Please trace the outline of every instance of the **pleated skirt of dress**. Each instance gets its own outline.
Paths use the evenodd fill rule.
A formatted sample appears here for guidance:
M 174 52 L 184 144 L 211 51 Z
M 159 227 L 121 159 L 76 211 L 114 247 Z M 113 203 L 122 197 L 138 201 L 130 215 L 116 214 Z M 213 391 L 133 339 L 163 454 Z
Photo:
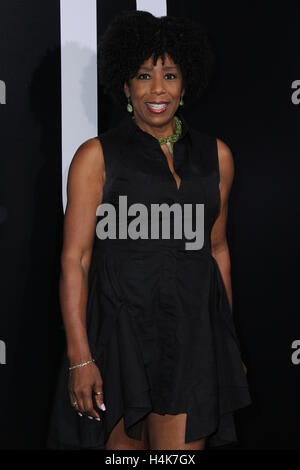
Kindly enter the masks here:
M 141 439 L 142 421 L 149 412 L 174 414 L 187 413 L 185 443 L 207 437 L 206 446 L 211 447 L 232 443 L 237 441 L 233 411 L 251 404 L 247 380 L 243 370 L 240 349 L 225 289 L 217 263 L 208 252 L 198 257 L 167 250 L 163 253 L 141 253 L 131 256 L 104 252 L 92 263 L 89 275 L 89 292 L 87 310 L 87 326 L 90 348 L 102 375 L 106 411 L 100 411 L 101 421 L 91 420 L 84 416 L 80 417 L 71 406 L 68 391 L 68 361 L 65 353 L 61 365 L 48 438 L 48 447 L 59 449 L 104 449 L 109 434 L 120 418 L 124 417 L 125 432 L 130 438 Z

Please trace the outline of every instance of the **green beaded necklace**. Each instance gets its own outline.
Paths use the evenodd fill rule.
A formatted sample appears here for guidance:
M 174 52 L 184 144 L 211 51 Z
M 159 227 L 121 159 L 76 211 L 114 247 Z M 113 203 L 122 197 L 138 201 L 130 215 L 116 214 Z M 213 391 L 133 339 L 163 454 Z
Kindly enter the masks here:
M 153 136 L 157 139 L 161 145 L 163 144 L 167 144 L 167 146 L 171 154 L 173 155 L 173 149 L 170 142 L 176 142 L 179 138 L 181 134 L 182 130 L 182 123 L 180 119 L 176 116 L 174 116 L 176 127 L 175 134 L 170 135 L 166 138 L 162 137 L 157 137 Z M 132 116 L 132 118 L 135 122 L 134 116 Z

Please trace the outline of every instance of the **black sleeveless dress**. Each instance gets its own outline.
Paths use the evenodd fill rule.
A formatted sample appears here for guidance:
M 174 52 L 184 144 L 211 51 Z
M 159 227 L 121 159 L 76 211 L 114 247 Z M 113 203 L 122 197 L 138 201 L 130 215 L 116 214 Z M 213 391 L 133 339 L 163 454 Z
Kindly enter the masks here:
M 99 135 L 102 144 L 106 170 L 106 179 L 102 203 L 111 203 L 116 209 L 116 238 L 101 239 L 96 234 L 89 274 L 89 290 L 87 310 L 87 329 L 91 351 L 102 374 L 106 411 L 100 411 L 101 422 L 84 417 L 79 417 L 70 404 L 68 393 L 68 361 L 65 353 L 59 375 L 47 447 L 60 449 L 85 448 L 103 449 L 109 434 L 120 418 L 124 416 L 125 430 L 128 436 L 140 440 L 142 421 L 149 412 L 174 414 L 187 413 L 185 443 L 207 437 L 207 447 L 236 442 L 236 436 L 233 411 L 251 404 L 246 377 L 243 370 L 240 349 L 224 284 L 216 261 L 210 252 L 210 232 L 218 212 L 220 200 L 219 187 L 219 170 L 216 138 L 190 128 L 179 110 L 177 114 L 182 120 L 182 135 L 174 145 L 174 169 L 181 179 L 179 190 L 158 141 L 154 137 L 137 126 L 129 114 L 121 120 L 119 125 Z M 204 234 L 202 249 L 186 249 L 185 243 L 192 241 L 184 234 L 180 240 L 171 234 L 169 238 L 139 238 L 129 237 L 121 239 L 118 235 L 124 221 L 118 223 L 119 195 L 127 195 L 127 209 L 137 202 L 147 207 L 149 224 L 152 204 L 193 204 L 204 204 Z M 127 227 L 137 217 L 128 212 Z M 196 222 L 194 209 L 192 215 L 193 229 Z

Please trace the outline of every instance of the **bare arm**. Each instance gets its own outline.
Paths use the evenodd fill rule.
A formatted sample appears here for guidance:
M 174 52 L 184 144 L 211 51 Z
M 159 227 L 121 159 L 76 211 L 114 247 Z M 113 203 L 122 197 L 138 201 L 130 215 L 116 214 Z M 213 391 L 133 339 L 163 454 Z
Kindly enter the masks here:
M 68 199 L 64 221 L 64 238 L 61 256 L 60 299 L 64 323 L 66 331 L 68 348 L 68 356 L 71 362 L 77 363 L 88 360 L 90 356 L 86 333 L 85 312 L 87 301 L 87 284 L 96 224 L 96 209 L 102 200 L 102 191 L 104 175 L 104 165 L 100 142 L 92 139 L 82 144 L 76 152 L 71 163 L 68 176 L 67 193 Z
M 102 147 L 98 139 L 90 139 L 82 144 L 77 150 L 72 160 L 69 171 L 67 189 L 67 205 L 64 220 L 64 234 L 63 247 L 61 255 L 61 271 L 59 287 L 60 301 L 67 340 L 67 353 L 71 366 L 91 359 L 91 354 L 88 342 L 86 327 L 86 311 L 88 292 L 88 274 L 90 265 L 96 225 L 96 209 L 102 200 L 105 171 Z M 97 413 L 91 409 L 91 389 L 97 381 L 98 389 L 102 381 L 97 368 L 92 364 L 82 368 L 73 370 L 71 374 L 70 388 L 71 400 L 79 403 L 79 411 L 98 417 Z
M 232 296 L 231 273 L 231 266 L 229 249 L 227 243 L 226 230 L 228 210 L 228 200 L 234 176 L 234 163 L 231 150 L 224 142 L 217 138 L 220 178 L 220 182 L 219 186 L 220 190 L 220 210 L 217 218 L 212 228 L 211 235 L 211 251 L 218 264 L 224 284 L 231 310 L 232 312 Z M 245 374 L 247 374 L 247 369 L 244 363 L 242 363 Z
M 219 139 L 217 139 L 219 161 L 220 177 L 220 196 L 221 200 L 220 205 L 220 212 L 212 228 L 211 235 L 211 251 L 218 264 L 226 290 L 227 295 L 231 309 L 232 311 L 232 298 L 231 275 L 230 271 L 231 267 L 230 260 L 230 255 L 226 235 L 226 229 L 228 209 L 228 200 L 234 176 L 234 164 L 232 154 L 230 149 L 224 142 Z

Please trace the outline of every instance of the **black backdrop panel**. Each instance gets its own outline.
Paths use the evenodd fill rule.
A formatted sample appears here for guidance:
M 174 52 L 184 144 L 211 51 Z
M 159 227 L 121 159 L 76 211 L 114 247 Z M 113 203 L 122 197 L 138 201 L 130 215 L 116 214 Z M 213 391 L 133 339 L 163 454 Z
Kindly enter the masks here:
M 102 34 L 106 29 L 112 19 L 122 11 L 136 10 L 136 0 L 116 0 L 112 2 L 110 1 L 97 0 L 97 31 L 98 43 Z M 103 132 L 113 125 L 114 125 L 127 113 L 126 109 L 122 110 L 118 106 L 111 102 L 111 99 L 104 94 L 101 86 L 98 86 L 98 119 L 99 133 Z
M 42 2 L 38 0 L 19 1 L 2 0 L 0 4 L 0 79 L 6 83 L 6 104 L 0 106 L 1 133 L 1 201 L 3 217 L 1 227 L 1 264 L 2 268 L 1 297 L 0 339 L 6 343 L 6 365 L 0 365 L 0 424 L 0 448 L 38 448 L 44 445 L 56 371 L 55 360 L 60 351 L 59 344 L 62 333 L 58 305 L 57 285 L 59 253 L 61 242 L 62 213 L 61 190 L 61 120 L 60 77 L 60 33 L 59 0 Z

